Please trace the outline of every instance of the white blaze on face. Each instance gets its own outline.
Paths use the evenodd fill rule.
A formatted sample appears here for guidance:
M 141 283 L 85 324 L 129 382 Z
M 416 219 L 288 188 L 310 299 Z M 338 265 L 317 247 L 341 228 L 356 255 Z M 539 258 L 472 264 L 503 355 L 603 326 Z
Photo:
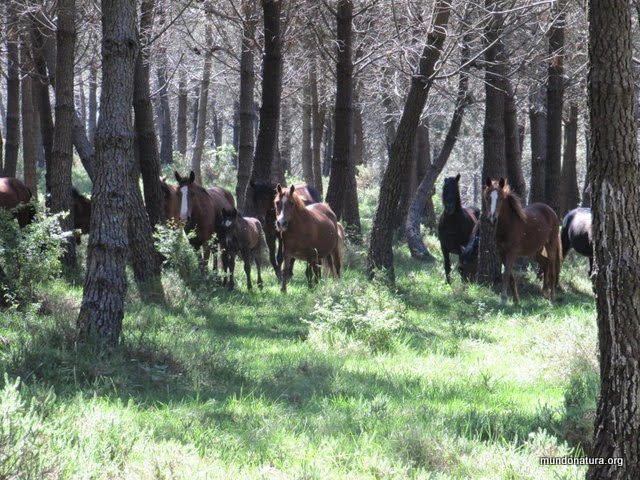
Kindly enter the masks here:
M 180 188 L 182 195 L 180 214 L 180 220 L 187 220 L 188 212 L 188 186 L 184 186 Z
M 496 213 L 496 209 L 498 196 L 498 191 L 495 190 L 491 192 L 490 196 L 491 200 L 490 211 L 490 217 L 494 217 Z
M 282 224 L 285 220 L 286 200 L 281 198 L 280 203 L 280 213 L 277 218 L 277 225 L 282 225 Z

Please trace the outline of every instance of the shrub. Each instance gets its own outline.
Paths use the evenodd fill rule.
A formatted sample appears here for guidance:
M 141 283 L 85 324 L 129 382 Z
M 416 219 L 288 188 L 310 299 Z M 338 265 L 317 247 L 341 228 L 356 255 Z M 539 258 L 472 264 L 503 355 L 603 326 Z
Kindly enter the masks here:
M 178 277 L 181 278 L 188 287 L 193 290 L 197 288 L 204 283 L 204 274 L 200 266 L 200 251 L 196 251 L 189 243 L 189 238 L 195 236 L 195 232 L 193 231 L 186 235 L 182 228 L 175 228 L 165 225 L 158 225 L 154 234 L 156 247 L 158 251 L 164 258 L 164 267 L 177 273 Z

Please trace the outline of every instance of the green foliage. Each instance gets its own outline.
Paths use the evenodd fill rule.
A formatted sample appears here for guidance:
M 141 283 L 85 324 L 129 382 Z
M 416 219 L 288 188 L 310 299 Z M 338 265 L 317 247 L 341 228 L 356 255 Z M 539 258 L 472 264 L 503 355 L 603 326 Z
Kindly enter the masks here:
M 65 213 L 51 214 L 45 211 L 37 212 L 34 221 L 21 230 L 16 221 L 12 220 L 8 211 L 0 210 L 0 286 L 8 297 L 11 303 L 19 303 L 33 300 L 35 296 L 35 290 L 38 285 L 51 279 L 60 273 L 61 269 L 60 257 L 63 253 L 64 243 L 71 232 L 63 232 L 60 226 L 60 219 Z
M 377 283 L 347 282 L 337 284 L 318 300 L 308 322 L 310 327 L 310 337 L 319 344 L 330 348 L 355 346 L 360 343 L 373 352 L 386 352 L 392 350 L 403 325 L 405 307 L 387 288 Z
M 580 445 L 586 452 L 590 451 L 591 442 L 593 438 L 593 428 L 598 398 L 600 391 L 600 378 L 597 368 L 589 359 L 578 357 L 572 361 L 569 377 L 569 383 L 564 395 L 565 415 L 562 421 L 563 436 L 573 445 Z

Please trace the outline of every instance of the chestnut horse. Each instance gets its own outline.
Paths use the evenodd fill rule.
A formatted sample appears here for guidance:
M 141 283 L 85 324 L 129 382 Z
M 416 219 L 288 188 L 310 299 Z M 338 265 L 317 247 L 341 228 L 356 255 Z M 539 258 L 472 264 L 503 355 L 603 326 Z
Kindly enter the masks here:
M 35 208 L 29 203 L 32 197 L 31 191 L 23 182 L 16 178 L 12 177 L 2 177 L 0 180 L 0 208 L 8 210 L 14 209 L 14 215 L 18 222 L 20 227 L 23 228 L 32 222 L 35 215 Z
M 533 203 L 525 207 L 519 197 L 513 193 L 503 177 L 497 181 L 487 177 L 483 195 L 490 222 L 495 225 L 495 236 L 498 252 L 504 268 L 502 279 L 501 304 L 505 306 L 507 299 L 507 284 L 510 283 L 514 304 L 520 302 L 517 287 L 512 271 L 516 258 L 522 256 L 533 257 L 543 271 L 543 294 L 554 301 L 562 260 L 562 253 L 559 234 L 559 220 L 552 208 L 543 203 Z
M 590 208 L 577 208 L 567 213 L 564 218 L 562 223 L 561 238 L 563 259 L 572 247 L 578 253 L 589 258 L 589 274 L 593 273 L 593 252 L 592 229 L 592 217 Z
M 439 220 L 438 231 L 438 236 L 444 260 L 444 266 L 447 284 L 451 283 L 450 271 L 451 273 L 450 253 L 454 253 L 460 257 L 463 251 L 475 234 L 476 228 L 479 218 L 479 209 L 472 207 L 463 207 L 461 201 L 459 186 L 460 174 L 455 177 L 447 177 L 444 181 L 442 196 L 444 210 Z
M 281 235 L 283 250 L 283 262 L 281 272 L 281 291 L 286 292 L 287 283 L 291 275 L 290 268 L 293 257 L 307 262 L 306 277 L 310 288 L 319 278 L 321 265 L 338 277 L 340 276 L 342 253 L 344 249 L 344 232 L 341 225 L 337 221 L 336 215 L 326 203 L 314 203 L 306 206 L 303 200 L 296 192 L 296 188 L 293 184 L 289 189 L 283 188 L 278 184 L 276 188 L 277 194 L 274 203 L 276 218 L 276 227 Z
M 190 239 L 191 245 L 196 249 L 203 248 L 203 266 L 207 266 L 211 252 L 211 243 L 218 224 L 218 218 L 224 208 L 229 209 L 235 208 L 235 202 L 232 195 L 227 191 L 219 187 L 215 187 L 207 190 L 195 183 L 195 173 L 191 171 L 189 177 L 181 177 L 178 172 L 174 172 L 178 185 L 176 193 L 180 206 L 178 217 L 180 221 L 185 223 L 185 232 L 195 231 L 195 238 Z
M 282 254 L 282 242 L 279 234 L 276 228 L 276 216 L 274 203 L 277 193 L 276 186 L 268 182 L 251 180 L 249 184 L 251 191 L 251 197 L 256 217 L 258 217 L 262 223 L 269 252 L 269 259 L 279 279 L 283 257 Z M 305 205 L 308 205 L 321 202 L 321 198 L 320 193 L 312 186 L 305 183 L 294 185 L 295 192 L 301 199 Z M 276 240 L 279 239 L 278 245 L 276 251 Z
M 260 221 L 252 217 L 244 217 L 238 214 L 236 208 L 232 210 L 223 209 L 220 219 L 220 242 L 227 255 L 228 263 L 224 266 L 229 268 L 230 273 L 228 286 L 229 290 L 233 290 L 234 285 L 235 256 L 239 254 L 244 263 L 244 269 L 247 280 L 247 289 L 252 290 L 251 273 L 251 262 L 255 261 L 257 272 L 257 280 L 258 288 L 262 290 L 263 284 L 261 275 L 262 255 L 262 248 L 265 241 L 263 230 Z M 226 269 L 223 285 L 226 283 Z

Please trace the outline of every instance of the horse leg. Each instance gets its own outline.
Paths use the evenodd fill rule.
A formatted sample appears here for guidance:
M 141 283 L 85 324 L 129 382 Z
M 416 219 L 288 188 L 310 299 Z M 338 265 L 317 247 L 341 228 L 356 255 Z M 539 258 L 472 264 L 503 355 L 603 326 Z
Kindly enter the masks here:
M 311 262 L 308 262 L 305 270 L 305 274 L 309 288 L 313 288 L 313 271 Z
M 201 265 L 203 272 L 206 272 L 208 266 L 209 260 L 211 253 L 211 248 L 209 242 L 204 242 L 202 246 L 202 261 Z
M 551 266 L 553 262 L 551 259 L 545 257 L 540 253 L 535 255 L 535 259 L 543 273 L 543 285 L 542 290 L 543 296 L 548 297 L 550 296 L 551 285 L 553 272 Z M 545 246 L 548 255 L 551 253 Z
M 313 274 L 316 286 L 319 282 L 321 277 L 321 265 L 315 262 L 312 266 Z
M 450 273 L 451 269 L 450 258 L 449 250 L 447 249 L 441 244 L 441 249 L 443 254 L 444 260 L 444 266 L 447 284 L 451 284 L 451 280 Z
M 262 290 L 263 286 L 263 281 L 261 275 L 261 260 L 262 262 L 260 251 L 260 247 L 258 247 L 258 252 L 254 256 L 257 272 L 257 284 L 259 289 Z
M 223 264 L 226 263 L 229 270 L 229 281 L 228 290 L 233 290 L 235 286 L 234 280 L 235 262 L 235 256 L 236 256 L 235 252 L 227 252 L 223 254 Z
M 278 279 L 281 280 L 281 269 L 280 265 L 277 261 L 276 256 L 276 236 L 273 234 L 267 234 L 265 231 L 265 238 L 269 252 L 269 259 Z
M 513 265 L 515 261 L 515 256 L 511 255 L 505 255 L 503 262 L 504 267 L 504 271 L 502 275 L 501 302 L 501 306 L 505 306 L 507 302 L 507 290 L 508 286 L 511 282 L 512 272 Z M 512 293 L 514 300 L 515 304 L 520 299 L 517 295 L 517 290 L 514 290 L 515 284 L 515 278 L 512 284 Z
M 280 274 L 281 282 L 281 291 L 285 294 L 287 290 L 286 287 L 290 277 L 289 273 L 290 265 L 292 257 L 284 253 L 284 260 L 281 269 L 281 276 Z
M 247 281 L 247 289 L 250 290 L 252 289 L 251 276 L 251 266 L 252 256 L 251 251 L 245 251 L 247 252 L 243 252 L 242 258 L 244 263 L 244 269 Z
M 509 279 L 510 287 L 512 292 L 513 300 L 515 305 L 519 304 L 520 299 L 514 275 L 511 272 Z

